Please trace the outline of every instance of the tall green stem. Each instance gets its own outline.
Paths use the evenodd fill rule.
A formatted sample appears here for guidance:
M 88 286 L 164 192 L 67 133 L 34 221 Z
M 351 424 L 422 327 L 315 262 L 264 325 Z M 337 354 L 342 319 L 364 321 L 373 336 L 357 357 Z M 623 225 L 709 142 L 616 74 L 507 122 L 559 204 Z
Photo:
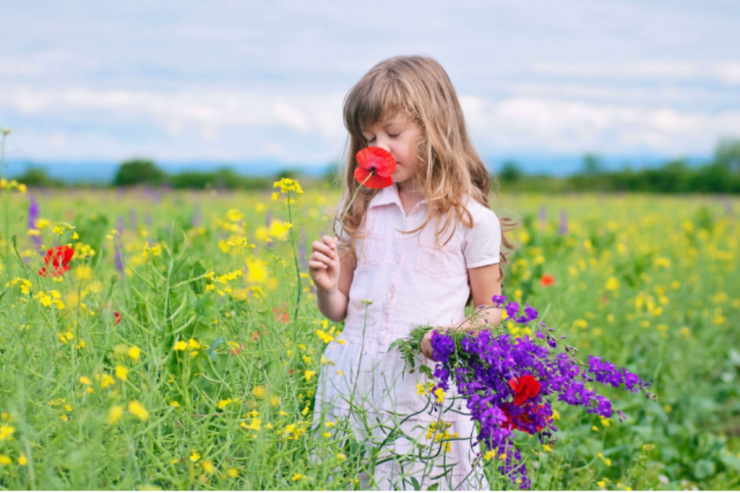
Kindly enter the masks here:
M 3 207 L 5 212 L 4 223 L 4 234 L 3 238 L 5 246 L 4 259 L 10 274 L 11 264 L 9 260 L 10 256 L 10 206 L 9 202 L 10 196 L 10 190 L 6 182 L 7 178 L 6 174 L 5 153 L 5 145 L 6 137 L 11 132 L 7 129 L 3 128 L 0 131 L 1 135 L 0 144 L 0 177 L 3 181 L 4 185 L 2 188 L 3 200 Z
M 294 227 L 290 227 L 290 233 L 296 273 L 297 285 L 297 295 L 293 320 L 295 325 L 297 324 L 299 307 L 300 303 L 302 289 L 301 285 L 300 268 L 297 256 L 296 247 L 296 243 L 294 233 Z M 292 212 L 290 205 L 290 193 L 288 190 L 287 195 L 288 217 L 291 224 L 293 223 Z

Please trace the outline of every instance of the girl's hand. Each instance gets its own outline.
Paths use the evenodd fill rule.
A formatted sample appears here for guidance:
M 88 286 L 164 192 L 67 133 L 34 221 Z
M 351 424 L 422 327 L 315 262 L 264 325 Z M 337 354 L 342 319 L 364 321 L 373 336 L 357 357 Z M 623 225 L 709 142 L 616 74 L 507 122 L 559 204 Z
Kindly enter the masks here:
M 434 329 L 431 329 L 425 333 L 421 342 L 421 350 L 424 356 L 434 361 L 433 354 L 433 350 L 431 340 Z
M 337 252 L 337 238 L 324 235 L 321 241 L 314 241 L 312 244 L 312 254 L 308 262 L 310 274 L 316 287 L 325 291 L 332 291 L 337 288 L 340 270 L 340 263 Z

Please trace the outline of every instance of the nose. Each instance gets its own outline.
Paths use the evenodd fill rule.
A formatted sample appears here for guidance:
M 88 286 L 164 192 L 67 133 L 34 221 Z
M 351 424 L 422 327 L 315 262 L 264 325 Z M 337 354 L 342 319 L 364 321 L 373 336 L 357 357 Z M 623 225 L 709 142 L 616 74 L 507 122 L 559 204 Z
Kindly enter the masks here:
M 373 146 L 379 147 L 386 151 L 390 153 L 390 148 L 389 144 L 387 140 L 378 136 L 373 144 Z

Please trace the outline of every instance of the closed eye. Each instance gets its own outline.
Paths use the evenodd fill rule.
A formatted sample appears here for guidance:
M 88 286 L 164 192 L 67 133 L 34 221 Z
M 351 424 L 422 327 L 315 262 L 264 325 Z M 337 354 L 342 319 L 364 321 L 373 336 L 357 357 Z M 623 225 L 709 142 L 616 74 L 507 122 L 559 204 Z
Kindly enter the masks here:
M 398 137 L 401 134 L 394 134 L 396 135 L 390 134 L 389 133 L 389 137 L 394 138 Z M 369 140 L 366 142 L 370 143 L 374 141 L 375 140 L 374 138 Z

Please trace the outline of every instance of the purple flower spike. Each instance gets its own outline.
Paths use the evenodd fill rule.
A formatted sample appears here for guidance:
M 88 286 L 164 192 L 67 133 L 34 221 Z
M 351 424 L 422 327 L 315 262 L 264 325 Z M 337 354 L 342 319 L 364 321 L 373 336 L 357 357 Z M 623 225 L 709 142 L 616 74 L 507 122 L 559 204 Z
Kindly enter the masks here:
M 505 309 L 506 313 L 509 318 L 516 319 L 516 315 L 519 310 L 519 305 L 515 302 L 511 302 L 506 305 Z
M 506 299 L 506 296 L 502 295 L 493 295 L 492 300 L 493 304 L 501 306 L 502 305 L 503 305 Z
M 528 321 L 531 321 L 537 319 L 538 315 L 538 314 L 537 310 L 532 307 L 528 305 L 527 304 L 527 308 L 525 310 L 525 315 L 528 319 Z

